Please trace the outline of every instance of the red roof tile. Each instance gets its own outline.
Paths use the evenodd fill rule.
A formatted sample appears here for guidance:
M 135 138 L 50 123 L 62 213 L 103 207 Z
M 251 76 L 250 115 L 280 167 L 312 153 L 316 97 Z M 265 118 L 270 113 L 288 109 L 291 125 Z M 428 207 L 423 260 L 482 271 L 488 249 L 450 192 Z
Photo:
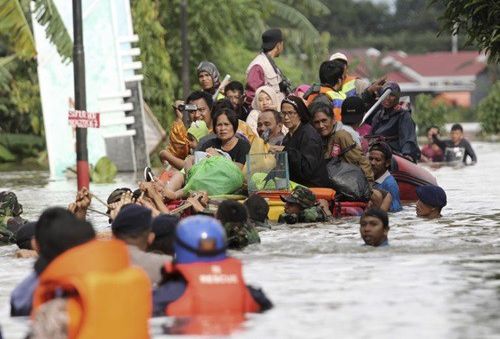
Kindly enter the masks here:
M 435 52 L 417 55 L 409 55 L 405 57 L 395 54 L 391 54 L 391 56 L 405 65 L 423 76 L 431 77 L 436 76 L 475 76 L 486 68 L 486 61 L 482 61 L 478 60 L 480 55 L 478 52 L 472 51 L 462 51 L 457 53 L 447 52 Z

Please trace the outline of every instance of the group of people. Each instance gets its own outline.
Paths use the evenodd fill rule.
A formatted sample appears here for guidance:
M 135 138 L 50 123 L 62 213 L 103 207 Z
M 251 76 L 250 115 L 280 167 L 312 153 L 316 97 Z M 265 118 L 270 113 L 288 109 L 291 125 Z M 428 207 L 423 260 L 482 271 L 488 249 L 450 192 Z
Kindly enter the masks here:
M 318 74 L 319 82 L 311 85 L 300 85 L 294 89 L 274 60 L 283 52 L 284 44 L 281 29 L 271 29 L 262 34 L 262 50 L 250 63 L 246 71 L 246 84 L 233 81 L 222 87 L 218 68 L 212 63 L 204 60 L 197 69 L 201 89 L 190 94 L 185 101 L 178 101 L 174 107 L 177 117 L 170 131 L 168 148 L 160 152 L 160 158 L 171 171 L 171 178 L 166 181 L 165 192 L 170 199 L 186 198 L 186 184 L 192 166 L 208 157 L 225 156 L 246 173 L 247 156 L 252 157 L 254 144 L 265 143 L 265 152 L 272 154 L 287 152 L 289 178 L 292 183 L 309 187 L 328 187 L 336 190 L 338 199 L 349 201 L 371 201 L 378 207 L 394 213 L 402 209 L 397 184 L 389 172 L 394 165 L 393 154 L 414 162 L 438 159 L 439 149 L 442 153 L 453 147 L 466 147 L 464 158 L 469 155 L 476 161 L 475 155 L 469 143 L 461 136 L 455 136 L 456 126 L 452 127 L 452 139 L 448 141 L 432 136 L 432 145 L 423 146 L 423 157 L 417 141 L 416 126 L 411 115 L 411 110 L 406 103 L 401 102 L 401 89 L 397 83 L 389 82 L 382 78 L 371 83 L 349 75 L 347 57 L 341 53 L 335 53 L 320 65 Z M 362 192 L 353 192 L 341 184 L 331 168 L 338 161 L 357 167 L 356 180 L 368 188 Z M 370 115 L 366 114 L 374 104 L 375 108 Z M 384 199 L 390 203 L 380 204 Z M 376 101 L 383 95 L 383 100 Z
M 36 252 L 38 256 L 33 270 L 11 294 L 11 316 L 33 315 L 32 338 L 61 337 L 83 332 L 90 337 L 104 337 L 103 332 L 115 337 L 148 337 L 147 320 L 150 316 L 200 317 L 226 316 L 227 332 L 242 323 L 244 313 L 265 311 L 273 306 L 261 289 L 247 285 L 243 279 L 241 262 L 227 255 L 227 249 L 240 249 L 250 244 L 260 242 L 259 231 L 268 229 L 268 202 L 257 194 L 250 195 L 243 204 L 235 200 L 209 201 L 208 192 L 186 189 L 198 165 L 209 159 L 224 159 L 245 176 L 248 155 L 260 144 L 269 155 L 287 152 L 289 177 L 295 187 L 291 193 L 282 195 L 285 209 L 278 222 L 286 223 L 330 221 L 333 217 L 331 201 L 317 198 L 308 187 L 334 188 L 340 200 L 359 199 L 368 204 L 360 219 L 360 234 L 365 246 L 388 246 L 389 218 L 387 213 L 402 210 L 397 182 L 390 173 L 395 153 L 415 163 L 421 158 L 410 110 L 400 102 L 401 91 L 398 84 L 381 79 L 370 83 L 348 75 L 348 57 L 337 52 L 319 66 L 319 83 L 293 87 L 274 61 L 284 50 L 284 41 L 280 29 L 271 29 L 262 34 L 262 50 L 246 69 L 246 85 L 234 80 L 222 87 L 218 68 L 212 63 L 204 60 L 197 68 L 200 89 L 174 104 L 176 119 L 171 128 L 168 147 L 159 154 L 168 169 L 157 178 L 148 168 L 138 189 L 119 188 L 112 192 L 105 203 L 112 233 L 97 233 L 85 218 L 93 195 L 86 189 L 79 191 L 75 201 L 66 208 L 48 208 L 35 223 L 18 222 L 23 209 L 11 195 L 0 193 L 1 235 L 6 242 L 16 239 L 19 247 Z M 426 218 L 438 218 L 447 202 L 446 193 L 438 186 L 427 185 L 417 188 L 416 215 Z M 475 162 L 476 156 L 463 136 L 453 134 L 462 127 L 453 126 L 451 141 L 440 140 L 435 129 L 428 130 L 433 142 L 422 149 L 422 159 L 437 161 L 439 153 L 450 147 L 464 147 Z M 341 190 L 331 169 L 340 162 L 354 166 L 361 181 L 366 182 L 366 194 L 355 196 L 348 189 Z M 170 331 L 199 328 L 202 323 L 180 322 Z M 384 98 L 370 116 L 365 113 L 383 94 Z M 104 304 L 113 311 L 100 313 L 98 306 Z

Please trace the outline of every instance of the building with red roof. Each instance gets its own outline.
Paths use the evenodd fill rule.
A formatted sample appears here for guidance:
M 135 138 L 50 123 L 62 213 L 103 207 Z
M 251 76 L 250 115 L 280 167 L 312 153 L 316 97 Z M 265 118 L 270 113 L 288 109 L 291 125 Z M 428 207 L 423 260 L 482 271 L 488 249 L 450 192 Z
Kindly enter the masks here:
M 388 52 L 383 54 L 374 48 L 344 51 L 350 61 L 350 72 L 359 77 L 373 79 L 385 74 L 388 80 L 398 82 L 403 92 L 412 97 L 420 93 L 430 93 L 451 104 L 465 107 L 476 106 L 481 99 L 486 96 L 493 81 L 488 73 L 487 62 L 487 55 L 474 51 L 460 51 L 455 53 L 446 51 L 412 55 L 399 51 Z

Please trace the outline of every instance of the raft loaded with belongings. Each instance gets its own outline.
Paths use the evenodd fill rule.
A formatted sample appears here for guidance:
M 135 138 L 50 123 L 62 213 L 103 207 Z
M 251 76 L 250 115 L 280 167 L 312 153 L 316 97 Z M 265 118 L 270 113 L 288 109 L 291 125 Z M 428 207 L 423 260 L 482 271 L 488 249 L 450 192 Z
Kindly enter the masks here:
M 399 188 L 401 201 L 408 202 L 414 202 L 419 199 L 416 194 L 416 188 L 425 185 L 437 185 L 436 178 L 426 169 L 398 155 L 394 154 L 392 167 L 390 172 L 394 177 L 398 184 Z

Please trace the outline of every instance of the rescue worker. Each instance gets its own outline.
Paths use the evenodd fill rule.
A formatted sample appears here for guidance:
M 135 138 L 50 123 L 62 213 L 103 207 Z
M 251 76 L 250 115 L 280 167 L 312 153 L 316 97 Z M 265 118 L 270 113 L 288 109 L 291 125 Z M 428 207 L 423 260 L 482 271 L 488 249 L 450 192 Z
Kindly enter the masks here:
M 132 263 L 142 268 L 148 275 L 153 285 L 161 280 L 161 268 L 165 262 L 171 260 L 170 256 L 146 252 L 148 246 L 153 243 L 155 235 L 152 231 L 152 217 L 150 209 L 134 204 L 129 204 L 122 207 L 111 225 L 111 229 L 114 237 L 121 240 L 127 244 Z
M 381 142 L 373 144 L 370 148 L 369 159 L 374 175 L 375 182 L 374 183 L 374 188 L 379 188 L 389 192 L 392 198 L 390 212 L 397 212 L 402 210 L 402 208 L 400 200 L 399 187 L 396 181 L 389 171 L 392 160 L 392 152 L 389 146 L 386 143 Z
M 342 84 L 344 77 L 344 65 L 337 61 L 325 61 L 320 65 L 319 74 L 320 84 L 315 84 L 303 95 L 309 107 L 314 102 L 319 100 L 320 101 L 328 103 L 332 106 L 336 121 L 341 121 L 341 111 L 342 103 L 346 98 L 345 94 L 341 92 Z
M 248 212 L 248 220 L 249 224 L 253 225 L 257 230 L 261 230 L 270 229 L 271 227 L 268 221 L 269 205 L 265 198 L 257 194 L 252 194 L 245 200 L 244 204 Z
M 151 252 L 173 256 L 173 245 L 175 234 L 175 230 L 180 220 L 178 216 L 166 214 L 161 214 L 152 220 L 152 231 L 155 236 L 153 241 L 148 247 L 148 252 Z
M 22 226 L 28 222 L 20 216 L 23 212 L 22 204 L 19 203 L 16 194 L 8 191 L 0 192 L 0 245 L 11 244 L 16 242 L 15 234 Z
M 164 267 L 162 283 L 153 291 L 154 316 L 170 316 L 183 317 L 229 315 L 242 316 L 248 312 L 261 312 L 271 308 L 272 304 L 262 291 L 245 284 L 242 274 L 242 265 L 239 260 L 229 257 L 226 253 L 227 243 L 225 231 L 220 222 L 209 216 L 191 216 L 182 220 L 177 227 L 174 248 L 175 255 L 173 263 L 167 262 Z
M 132 267 L 126 245 L 117 239 L 93 240 L 74 247 L 57 256 L 45 269 L 41 274 L 33 298 L 33 315 L 32 338 L 109 338 L 144 339 L 149 338 L 149 330 L 148 321 L 152 312 L 152 289 L 146 273 L 140 268 Z M 66 224 L 67 232 L 72 232 L 73 228 Z
M 360 219 L 360 233 L 363 240 L 366 246 L 381 247 L 389 245 L 388 239 L 389 225 L 389 221 L 388 216 L 386 212 L 380 209 L 376 208 L 370 208 L 364 212 Z
M 398 153 L 410 160 L 414 162 L 418 161 L 420 157 L 420 150 L 418 146 L 416 135 L 416 126 L 411 116 L 411 112 L 398 103 L 401 95 L 401 91 L 399 85 L 394 82 L 387 82 L 383 87 L 380 94 L 390 88 L 391 94 L 383 101 L 377 111 L 366 121 L 372 125 L 372 135 L 381 139 L 389 145 L 394 153 Z M 375 97 L 372 97 L 372 103 L 375 103 Z
M 447 206 L 447 197 L 445 191 L 441 187 L 433 185 L 424 185 L 416 188 L 416 192 L 418 199 L 416 205 L 416 212 L 417 216 L 422 218 L 433 219 L 441 217 L 441 212 L 443 207 Z
M 317 200 L 313 192 L 304 186 L 297 186 L 290 195 L 281 195 L 281 200 L 285 202 L 284 213 L 279 216 L 278 221 L 280 223 L 284 223 L 291 224 L 307 222 L 324 222 L 333 220 L 332 212 L 330 210 L 327 202 L 323 200 L 321 202 Z
M 348 60 L 346 55 L 342 53 L 338 52 L 331 55 L 329 59 L 330 61 L 334 61 L 341 62 L 344 66 L 344 78 L 342 83 L 342 87 L 340 91 L 347 97 L 361 96 L 364 91 L 370 84 L 364 80 L 353 76 L 348 75 Z
M 260 238 L 257 231 L 254 226 L 248 223 L 248 212 L 244 205 L 237 201 L 233 200 L 224 200 L 218 207 L 216 214 L 216 218 L 220 221 L 224 228 L 227 236 L 228 249 L 241 249 L 251 244 L 260 243 Z
M 42 213 L 35 226 L 35 233 L 32 242 L 32 247 L 38 252 L 39 256 L 34 265 L 34 270 L 12 291 L 10 300 L 11 306 L 11 316 L 27 316 L 31 313 L 32 307 L 33 294 L 38 285 L 40 276 L 51 262 L 59 255 L 67 250 L 76 246 L 82 244 L 95 238 L 95 233 L 92 225 L 82 220 L 77 219 L 72 213 L 67 210 L 55 207 L 47 209 Z
M 289 81 L 275 63 L 274 59 L 280 56 L 284 48 L 283 36 L 280 29 L 269 29 L 262 34 L 262 52 L 253 59 L 247 68 L 246 73 L 246 80 L 245 103 L 249 107 L 254 99 L 256 91 L 259 87 L 266 85 L 273 88 L 277 97 L 277 101 L 281 102 L 284 97 L 291 93 L 291 86 Z

